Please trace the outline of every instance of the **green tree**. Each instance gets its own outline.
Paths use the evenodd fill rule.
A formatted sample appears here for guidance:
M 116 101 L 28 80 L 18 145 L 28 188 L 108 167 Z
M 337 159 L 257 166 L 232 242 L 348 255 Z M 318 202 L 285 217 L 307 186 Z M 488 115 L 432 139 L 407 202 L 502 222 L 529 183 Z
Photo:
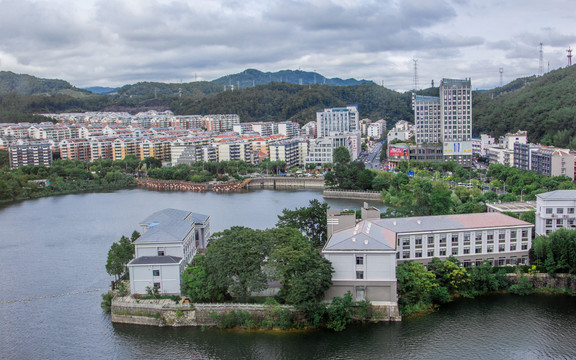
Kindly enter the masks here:
M 420 262 L 408 261 L 397 266 L 397 281 L 399 300 L 399 305 L 403 314 L 410 314 L 413 310 L 425 308 L 431 305 L 430 300 L 430 295 L 433 289 L 438 286 L 434 273 L 430 272 Z
M 316 199 L 309 201 L 309 206 L 307 207 L 298 208 L 294 210 L 283 209 L 281 215 L 277 215 L 279 220 L 276 225 L 278 227 L 291 227 L 300 230 L 310 241 L 314 247 L 322 247 L 327 240 L 327 211 L 329 207 L 326 202 L 319 203 L 321 202 Z
M 202 255 L 197 255 L 194 259 L 194 263 L 186 268 L 186 269 L 182 275 L 182 283 L 181 290 L 184 295 L 190 298 L 191 302 L 220 302 L 226 299 L 226 289 L 216 287 L 214 283 L 208 277 L 204 263 L 205 257 Z
M 259 292 L 267 287 L 267 277 L 263 270 L 264 260 L 268 255 L 269 248 L 262 231 L 239 226 L 235 226 L 222 232 L 213 234 L 211 242 L 207 249 L 205 260 L 206 271 L 211 281 L 215 287 L 225 289 L 230 296 L 244 300 L 253 292 Z
M 309 240 L 294 228 L 286 227 L 266 230 L 265 235 L 271 239 L 274 243 L 267 265 L 274 278 L 280 281 L 282 287 L 278 296 L 285 303 L 298 305 L 308 302 L 316 302 L 322 299 L 326 290 L 332 285 L 331 278 L 332 270 L 331 263 L 320 255 L 319 251 L 313 247 Z
M 131 240 L 125 236 L 122 236 L 119 242 L 113 243 L 108 253 L 106 265 L 106 270 L 109 275 L 114 276 L 116 280 L 123 278 L 128 276 L 127 268 L 127 264 L 133 259 L 134 255 L 134 246 Z

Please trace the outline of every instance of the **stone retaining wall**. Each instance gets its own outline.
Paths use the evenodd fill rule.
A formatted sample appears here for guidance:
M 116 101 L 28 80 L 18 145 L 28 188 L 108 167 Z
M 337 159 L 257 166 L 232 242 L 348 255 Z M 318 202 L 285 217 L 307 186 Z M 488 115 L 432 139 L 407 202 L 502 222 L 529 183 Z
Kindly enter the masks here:
M 297 311 L 291 306 L 272 306 L 249 304 L 176 304 L 170 300 L 139 300 L 129 297 L 117 297 L 112 300 L 111 313 L 111 322 L 116 323 L 156 326 L 162 327 L 167 326 L 179 327 L 184 326 L 215 326 L 217 322 L 211 317 L 212 313 L 220 315 L 239 310 L 248 311 L 251 315 L 262 319 L 276 308 L 288 309 L 293 312 Z M 374 321 L 401 321 L 397 304 L 384 304 L 382 305 L 374 305 Z
M 568 274 L 557 274 L 553 276 L 549 274 L 545 273 L 537 273 L 535 274 L 524 274 L 523 276 L 528 277 L 535 288 L 553 288 L 565 290 L 568 289 L 576 293 L 576 275 Z M 510 284 L 518 284 L 518 276 L 514 273 L 512 274 L 507 274 L 507 279 Z

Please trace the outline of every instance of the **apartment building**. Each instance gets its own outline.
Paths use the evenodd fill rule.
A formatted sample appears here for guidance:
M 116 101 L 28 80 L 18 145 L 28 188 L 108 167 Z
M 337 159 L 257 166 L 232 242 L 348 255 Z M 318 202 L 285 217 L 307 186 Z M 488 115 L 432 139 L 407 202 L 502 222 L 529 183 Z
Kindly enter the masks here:
M 350 105 L 345 108 L 332 108 L 317 112 L 317 117 L 316 121 L 317 125 L 317 135 L 319 138 L 329 136 L 336 133 L 352 132 L 356 131 L 360 132 L 359 119 L 359 113 L 356 105 Z
M 386 121 L 382 119 L 368 125 L 368 126 L 366 130 L 366 134 L 368 137 L 372 137 L 373 139 L 377 140 L 382 138 L 386 132 Z
M 16 168 L 22 166 L 51 166 L 53 157 L 51 144 L 30 144 L 28 145 L 13 145 L 8 147 L 10 168 Z
M 60 151 L 60 155 L 62 159 L 76 160 L 85 161 L 92 161 L 92 152 L 90 140 L 86 139 L 67 139 L 63 140 L 59 143 Z

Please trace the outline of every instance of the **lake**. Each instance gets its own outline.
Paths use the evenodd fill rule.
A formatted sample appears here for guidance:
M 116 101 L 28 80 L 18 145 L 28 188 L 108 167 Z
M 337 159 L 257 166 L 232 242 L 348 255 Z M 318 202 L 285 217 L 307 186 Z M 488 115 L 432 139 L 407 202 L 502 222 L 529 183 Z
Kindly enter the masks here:
M 161 328 L 111 324 L 109 316 L 100 309 L 100 294 L 106 291 L 111 279 L 105 272 L 106 255 L 111 244 L 138 229 L 137 223 L 155 211 L 170 207 L 210 215 L 212 233 L 237 225 L 263 229 L 273 227 L 283 208 L 305 207 L 312 198 L 322 200 L 321 192 L 312 190 L 286 191 L 261 190 L 234 194 L 166 192 L 156 192 L 136 189 L 105 193 L 67 195 L 21 202 L 0 208 L 0 346 L 2 359 L 129 359 L 180 358 L 203 359 L 459 359 L 509 359 L 576 358 L 576 298 L 564 296 L 492 296 L 474 300 L 463 300 L 444 306 L 439 312 L 393 324 L 372 324 L 353 327 L 341 333 L 324 330 L 284 332 L 245 331 L 191 328 Z M 331 208 L 359 209 L 363 201 L 328 199 Z M 370 203 L 383 209 L 382 204 Z

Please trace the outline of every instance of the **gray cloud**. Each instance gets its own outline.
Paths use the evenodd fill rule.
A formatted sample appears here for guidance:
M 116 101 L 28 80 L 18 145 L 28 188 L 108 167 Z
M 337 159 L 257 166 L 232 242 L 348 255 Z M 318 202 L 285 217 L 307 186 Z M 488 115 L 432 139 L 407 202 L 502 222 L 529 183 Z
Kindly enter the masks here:
M 197 73 L 200 79 L 208 80 L 251 67 L 267 71 L 302 68 L 306 70 L 316 70 L 326 76 L 367 78 L 397 89 L 409 89 L 412 81 L 411 58 L 419 58 L 422 78 L 491 76 L 483 84 L 498 81 L 493 69 L 504 63 L 526 71 L 533 67 L 532 61 L 537 55 L 537 44 L 544 41 L 546 50 L 551 56 L 561 57 L 561 51 L 576 42 L 568 17 L 550 18 L 542 15 L 524 28 L 516 27 L 513 33 L 507 33 L 506 24 L 491 22 L 491 18 L 510 8 L 506 2 L 471 0 L 432 0 L 424 2 L 417 0 L 308 0 L 237 1 L 233 0 L 162 0 L 87 0 L 81 2 L 69 0 L 0 0 L 0 33 L 4 36 L 0 46 L 0 69 L 26 73 L 49 78 L 60 77 L 78 86 L 99 85 L 119 85 L 141 81 L 192 81 Z M 554 14 L 566 12 L 571 4 L 570 0 L 556 0 Z M 526 0 L 522 8 L 525 14 L 532 6 L 535 15 L 539 15 L 539 3 Z

